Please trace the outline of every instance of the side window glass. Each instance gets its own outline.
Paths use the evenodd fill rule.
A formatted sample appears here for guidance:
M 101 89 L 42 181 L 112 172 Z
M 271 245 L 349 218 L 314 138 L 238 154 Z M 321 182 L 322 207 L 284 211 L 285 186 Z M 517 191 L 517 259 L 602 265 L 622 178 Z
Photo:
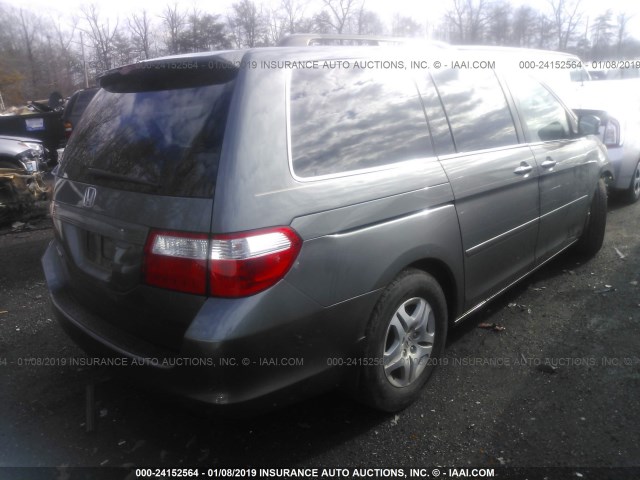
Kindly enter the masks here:
M 431 77 L 427 71 L 418 79 L 418 86 L 422 99 L 427 117 L 431 135 L 436 153 L 438 155 L 445 155 L 455 153 L 455 148 L 446 116 L 443 109 L 442 103 Z
M 434 74 L 434 80 L 440 93 L 442 100 L 452 131 L 457 151 L 462 152 L 493 148 L 517 144 L 518 140 L 512 116 L 502 89 L 493 71 L 489 70 L 472 70 L 450 69 Z
M 409 160 L 434 156 L 425 116 L 416 85 L 410 77 L 403 72 L 395 70 L 361 69 L 319 69 L 315 70 L 292 70 L 290 93 L 290 122 L 292 163 L 294 172 L 301 177 L 312 177 L 382 166 Z
M 509 88 L 516 99 L 520 115 L 529 133 L 531 142 L 550 141 L 571 138 L 571 130 L 566 110 L 547 88 L 531 77 L 520 75 L 512 78 Z

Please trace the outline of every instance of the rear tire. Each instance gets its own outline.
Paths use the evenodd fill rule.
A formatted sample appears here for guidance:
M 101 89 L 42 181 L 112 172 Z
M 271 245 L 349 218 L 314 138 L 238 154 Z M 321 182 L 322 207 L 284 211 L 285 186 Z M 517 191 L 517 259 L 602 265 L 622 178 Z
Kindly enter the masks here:
M 624 192 L 624 198 L 623 196 L 625 202 L 631 204 L 635 203 L 640 197 L 640 160 L 636 165 L 629 188 Z
M 576 250 L 581 254 L 587 257 L 592 257 L 599 251 L 603 244 L 606 227 L 607 207 L 607 192 L 604 180 L 600 179 L 593 197 L 586 221 L 586 226 L 576 245 Z
M 404 409 L 417 399 L 422 388 L 431 375 L 444 348 L 447 330 L 447 308 L 444 294 L 439 284 L 431 275 L 416 269 L 406 269 L 388 287 L 382 295 L 375 308 L 367 328 L 363 361 L 360 372 L 358 394 L 359 400 L 374 408 L 389 412 L 395 412 Z

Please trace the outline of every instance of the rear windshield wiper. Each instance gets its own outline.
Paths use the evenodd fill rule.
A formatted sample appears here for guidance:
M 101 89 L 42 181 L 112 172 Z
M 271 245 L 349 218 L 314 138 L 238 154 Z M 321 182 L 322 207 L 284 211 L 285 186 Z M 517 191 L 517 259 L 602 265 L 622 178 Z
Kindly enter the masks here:
M 132 183 L 151 186 L 156 188 L 160 188 L 161 184 L 156 183 L 142 179 L 121 174 L 114 173 L 106 170 L 91 167 L 87 170 L 92 176 L 98 177 L 116 180 L 119 180 L 127 182 Z

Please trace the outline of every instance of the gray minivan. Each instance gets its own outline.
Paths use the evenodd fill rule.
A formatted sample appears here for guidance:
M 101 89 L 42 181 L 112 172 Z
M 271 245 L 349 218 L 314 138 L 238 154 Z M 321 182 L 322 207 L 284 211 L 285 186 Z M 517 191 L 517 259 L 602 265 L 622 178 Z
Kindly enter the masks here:
M 485 68 L 414 68 L 406 48 L 324 47 L 265 48 L 197 54 L 153 60 L 108 71 L 69 143 L 58 175 L 51 210 L 56 234 L 42 261 L 55 312 L 64 329 L 87 351 L 129 366 L 126 370 L 167 391 L 218 406 L 250 408 L 285 404 L 305 395 L 339 385 L 347 386 L 361 401 L 388 412 L 402 409 L 416 399 L 443 351 L 448 328 L 571 245 L 592 256 L 600 249 L 605 231 L 607 198 L 603 178 L 611 173 L 604 146 L 591 133 L 597 132 L 597 118 L 577 118 L 545 86 L 527 77 Z

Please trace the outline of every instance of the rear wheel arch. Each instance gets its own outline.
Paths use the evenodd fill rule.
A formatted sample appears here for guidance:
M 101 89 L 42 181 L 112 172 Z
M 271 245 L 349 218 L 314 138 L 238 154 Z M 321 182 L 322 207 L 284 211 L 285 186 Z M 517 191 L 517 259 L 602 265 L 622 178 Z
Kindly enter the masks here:
M 447 306 L 449 323 L 460 313 L 458 304 L 459 300 L 462 296 L 462 292 L 459 292 L 453 272 L 446 263 L 440 260 L 432 258 L 425 258 L 407 266 L 402 270 L 413 269 L 421 270 L 434 277 L 440 286 L 445 296 Z

